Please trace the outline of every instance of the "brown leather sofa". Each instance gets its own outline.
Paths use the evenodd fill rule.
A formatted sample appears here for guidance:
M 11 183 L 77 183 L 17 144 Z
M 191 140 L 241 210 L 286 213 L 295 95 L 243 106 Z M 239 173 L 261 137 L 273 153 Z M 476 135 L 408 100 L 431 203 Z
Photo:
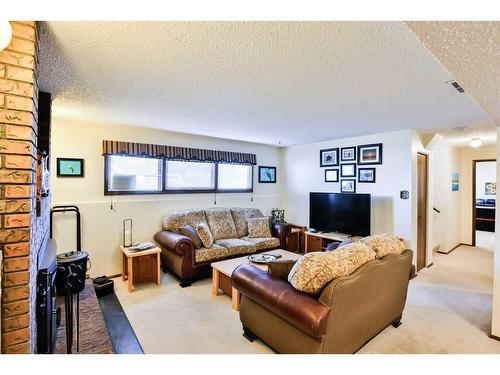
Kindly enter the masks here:
M 255 338 L 259 338 L 279 353 L 354 353 L 389 325 L 399 326 L 405 304 L 413 254 L 411 250 L 406 250 L 400 255 L 387 255 L 379 260 L 374 260 L 365 264 L 348 276 L 335 279 L 328 284 L 317 297 L 298 291 L 289 283 L 255 267 L 248 265 L 237 267 L 232 276 L 233 286 L 241 292 L 242 296 L 239 313 L 245 335 L 251 342 Z
M 251 218 L 263 216 L 260 210 L 253 208 L 212 208 L 203 210 L 187 210 L 173 212 L 165 217 L 163 223 L 164 230 L 157 232 L 154 238 L 161 248 L 161 260 L 163 271 L 170 270 L 180 278 L 180 286 L 185 287 L 190 285 L 192 281 L 211 276 L 211 262 L 278 248 L 287 249 L 287 239 L 290 233 L 290 226 L 286 224 L 271 224 L 272 238 L 249 238 L 247 220 Z M 178 228 L 186 224 L 195 226 L 200 222 L 205 222 L 209 227 L 215 239 L 213 247 L 207 249 L 203 247 L 197 249 L 191 239 L 177 232 Z M 233 226 L 236 230 L 234 237 L 221 236 L 221 239 L 217 235 L 218 231 L 223 233 L 226 226 Z

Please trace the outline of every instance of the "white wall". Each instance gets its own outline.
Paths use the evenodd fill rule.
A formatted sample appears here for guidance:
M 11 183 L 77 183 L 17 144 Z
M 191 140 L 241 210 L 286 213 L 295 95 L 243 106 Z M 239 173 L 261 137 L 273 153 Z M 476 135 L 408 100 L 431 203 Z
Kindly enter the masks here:
M 308 193 L 312 191 L 323 192 L 340 192 L 340 183 L 330 183 L 324 182 L 324 168 L 319 167 L 319 155 L 320 149 L 335 147 L 344 147 L 375 143 L 383 143 L 383 164 L 374 166 L 376 170 L 376 183 L 356 183 L 358 193 L 372 193 L 372 233 L 393 233 L 409 240 L 414 249 L 415 245 L 414 226 L 412 212 L 413 191 L 412 186 L 412 140 L 414 132 L 409 130 L 334 140 L 324 142 L 294 146 L 283 149 L 282 169 L 285 176 L 283 183 L 283 206 L 286 210 L 286 219 L 290 222 L 308 225 L 309 205 Z M 406 200 L 400 199 L 400 190 L 410 190 L 410 199 Z
M 465 147 L 459 149 L 460 159 L 460 212 L 461 222 L 460 231 L 461 235 L 460 242 L 466 244 L 472 244 L 472 227 L 473 191 L 472 187 L 473 173 L 473 160 L 492 159 L 496 159 L 496 146 L 483 146 L 477 148 Z
M 460 174 L 460 157 L 458 148 L 444 143 L 440 143 L 433 148 L 433 168 L 432 172 L 434 180 L 433 195 L 434 205 L 441 213 L 433 212 L 433 248 L 439 245 L 439 251 L 448 252 L 460 243 L 461 239 L 460 228 L 461 219 L 460 214 L 460 190 L 464 187 L 460 186 L 459 191 L 452 191 L 452 173 L 456 172 Z M 460 184 L 464 184 L 463 179 Z
M 119 249 L 122 231 L 122 219 L 133 218 L 134 241 L 152 240 L 153 236 L 161 227 L 161 219 L 167 212 L 177 209 L 214 206 L 214 194 L 181 194 L 118 196 L 114 197 L 104 196 L 104 159 L 102 155 L 102 139 L 183 146 L 253 153 L 257 154 L 257 163 L 261 165 L 277 166 L 277 184 L 258 184 L 257 167 L 254 168 L 254 202 L 249 193 L 217 194 L 217 207 L 258 207 L 267 215 L 272 207 L 279 207 L 282 169 L 280 165 L 280 149 L 276 147 L 158 130 L 127 126 L 81 122 L 57 118 L 52 118 L 52 179 L 51 189 L 53 205 L 62 204 L 76 204 L 82 212 L 82 248 L 89 252 L 92 264 L 91 277 L 121 273 L 121 262 Z M 59 214 L 54 221 L 54 236 L 58 244 L 58 251 L 62 252 L 75 249 L 75 232 L 73 214 Z M 72 157 L 85 159 L 85 178 L 56 178 L 56 157 Z
M 493 299 L 492 322 L 491 334 L 500 339 L 500 236 L 496 235 L 495 240 L 494 258 Z M 500 148 L 497 142 L 496 153 L 497 166 L 496 173 L 496 180 L 500 182 Z M 496 211 L 495 234 L 500 233 L 500 216 L 498 208 Z M 500 139 L 500 126 L 497 129 L 497 139 Z M 497 189 L 497 202 L 499 197 L 500 193 Z
M 496 183 L 496 162 L 480 162 L 476 164 L 476 199 L 495 199 L 495 195 L 485 195 L 485 184 L 489 182 Z

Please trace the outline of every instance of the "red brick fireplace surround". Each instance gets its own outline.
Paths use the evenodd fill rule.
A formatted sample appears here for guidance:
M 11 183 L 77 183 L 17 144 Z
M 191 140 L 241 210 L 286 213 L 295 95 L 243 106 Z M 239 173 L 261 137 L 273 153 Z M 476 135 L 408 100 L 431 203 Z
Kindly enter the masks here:
M 34 353 L 36 346 L 35 305 L 36 287 L 37 257 L 42 241 L 48 234 L 50 197 L 42 198 L 36 210 L 36 161 L 38 126 L 37 44 L 37 26 L 35 21 L 12 21 L 13 37 L 8 48 L 0 52 L 0 248 L 2 259 L 0 267 L 1 277 L 1 353 Z

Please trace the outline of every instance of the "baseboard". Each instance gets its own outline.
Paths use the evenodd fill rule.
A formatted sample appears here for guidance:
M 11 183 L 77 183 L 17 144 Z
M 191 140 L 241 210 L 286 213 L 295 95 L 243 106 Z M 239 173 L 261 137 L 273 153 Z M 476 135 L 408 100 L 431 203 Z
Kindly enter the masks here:
M 490 338 L 495 340 L 500 341 L 500 337 L 496 336 L 497 335 L 490 334 L 489 336 Z
M 463 243 L 459 243 L 447 252 L 443 251 L 437 250 L 437 253 L 444 254 L 445 254 L 445 255 L 450 253 L 456 249 L 457 248 L 461 246 L 473 246 L 468 244 Z

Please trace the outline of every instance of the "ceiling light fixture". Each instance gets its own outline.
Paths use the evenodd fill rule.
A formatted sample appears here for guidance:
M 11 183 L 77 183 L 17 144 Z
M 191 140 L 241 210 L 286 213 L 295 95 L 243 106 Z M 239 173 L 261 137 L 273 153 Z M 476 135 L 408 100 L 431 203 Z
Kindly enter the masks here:
M 470 143 L 470 146 L 473 147 L 478 147 L 482 145 L 482 142 L 480 138 L 478 137 L 474 138 L 473 137 Z
M 12 28 L 9 22 L 10 21 L 0 21 L 0 51 L 1 51 L 7 48 L 11 41 L 12 37 Z

